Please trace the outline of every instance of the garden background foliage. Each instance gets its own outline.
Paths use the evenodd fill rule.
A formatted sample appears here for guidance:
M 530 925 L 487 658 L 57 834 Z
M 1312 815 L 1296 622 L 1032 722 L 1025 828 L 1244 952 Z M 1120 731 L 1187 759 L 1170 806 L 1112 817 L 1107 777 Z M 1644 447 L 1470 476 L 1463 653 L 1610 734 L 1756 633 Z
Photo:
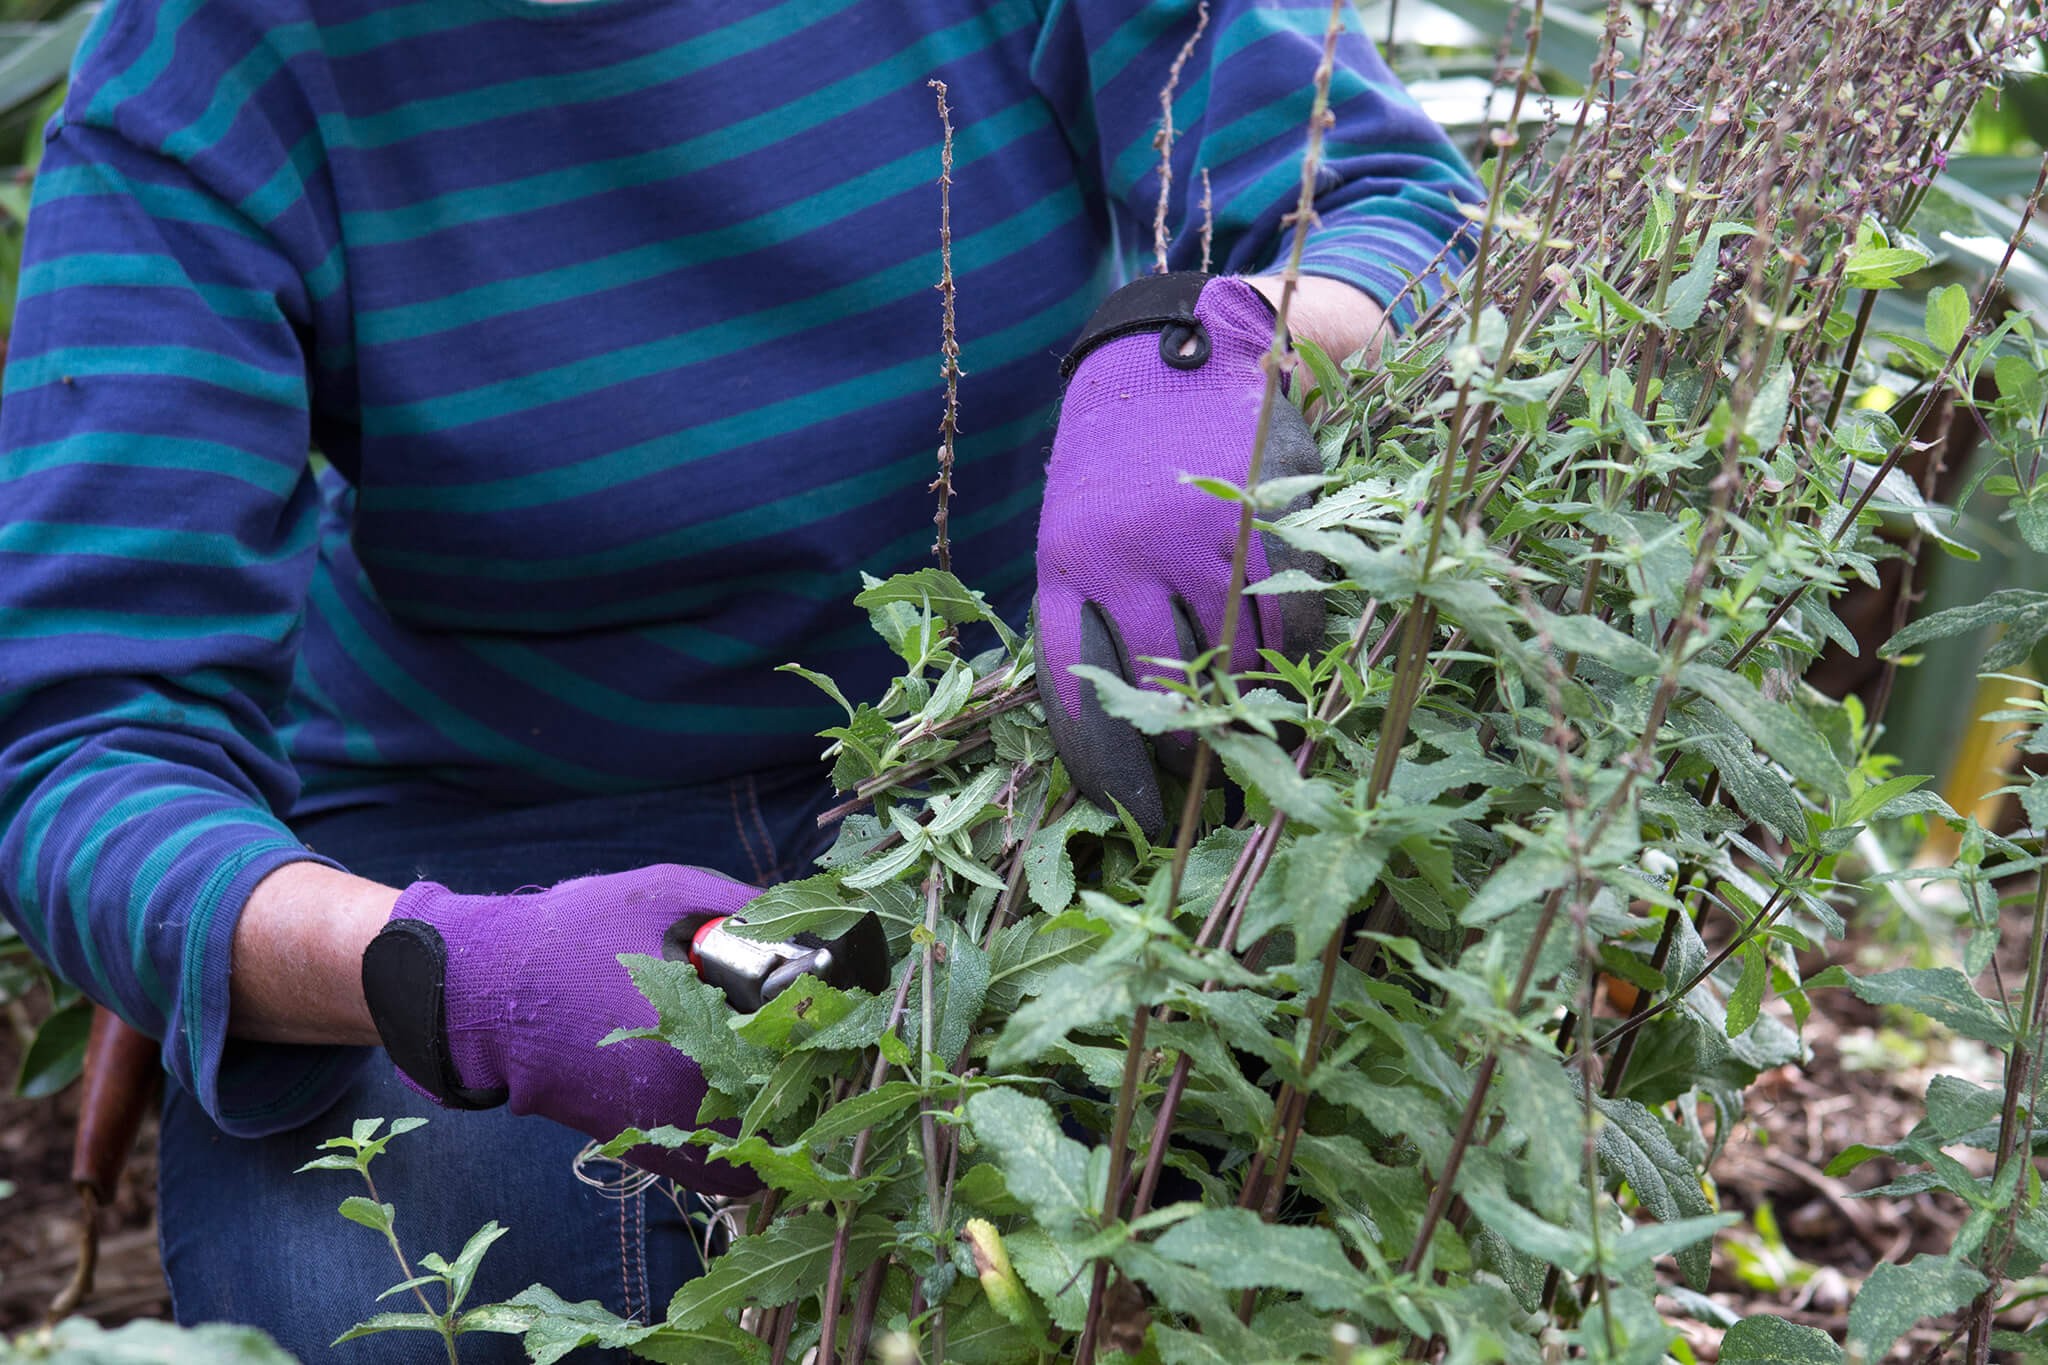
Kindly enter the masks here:
M 625 1322 L 536 1286 L 506 1305 L 461 1302 L 496 1226 L 407 1285 L 423 1311 L 371 1317 L 367 1331 L 515 1332 L 539 1362 L 595 1342 L 670 1361 L 1210 1362 L 1663 1360 L 1682 1314 L 1723 1322 L 1700 1291 L 1720 1227 L 1710 1172 L 1759 1073 L 1803 1057 L 1800 1025 L 1837 990 L 1921 1014 L 2004 1055 L 2004 1087 L 1937 1078 L 1920 1128 L 1885 1154 L 1914 1168 L 1886 1192 L 1947 1191 L 1973 1210 L 1950 1254 L 1878 1267 L 1851 1310 L 1847 1342 L 1763 1315 L 1726 1325 L 1723 1361 L 1879 1359 L 1915 1323 L 1939 1317 L 1969 1359 L 2048 1346 L 1994 1331 L 1994 1317 L 2048 1258 L 2048 1216 L 2031 1158 L 2048 1004 L 2039 868 L 2048 783 L 2023 787 L 2024 831 L 1994 833 L 1895 769 L 1882 703 L 1828 702 L 1799 681 L 1824 644 L 1857 648 L 1830 605 L 1896 556 L 1977 555 L 1904 468 L 1952 423 L 1981 424 L 1992 452 L 1960 501 L 2047 551 L 2048 354 L 2005 288 L 2017 241 L 1977 287 L 1941 283 L 1901 322 L 1901 284 L 1943 279 L 1958 242 L 1985 232 L 1972 206 L 1930 184 L 1983 91 L 2044 36 L 2037 15 L 1930 0 L 1673 0 L 1645 31 L 1633 7 L 1560 32 L 1592 53 L 1587 99 L 1557 106 L 1535 80 L 1546 18 L 1538 0 L 1509 27 L 1471 266 L 1377 361 L 1302 351 L 1291 392 L 1320 432 L 1325 476 L 1207 489 L 1330 568 L 1251 589 L 1324 592 L 1331 632 L 1319 655 L 1234 679 L 1197 658 L 1178 689 L 1147 693 L 1095 676 L 1105 705 L 1149 733 L 1188 732 L 1228 787 L 1195 786 L 1162 842 L 1075 797 L 1045 735 L 1031 647 L 941 568 L 871 583 L 859 599 L 904 670 L 883 698 L 839 698 L 846 720 L 825 735 L 847 803 L 823 870 L 757 901 L 746 932 L 773 940 L 880 915 L 894 949 L 894 990 L 875 997 L 806 980 L 754 1016 L 738 1016 L 684 964 L 631 960 L 664 1039 L 698 1060 L 713 1091 L 702 1115 L 615 1143 L 695 1144 L 761 1175 L 767 1196 L 730 1212 L 742 1233 L 653 1325 Z M 1950 882 L 1967 932 L 1951 966 L 1804 975 L 1868 885 Z M 2048 594 L 2008 587 L 1905 627 L 1884 649 L 1894 667 L 1994 638 L 1984 669 L 2020 668 L 2048 633 Z M 1872 871 L 1875 833 L 1905 823 L 1956 833 L 1953 867 Z M 316 1164 L 366 1173 L 394 1135 L 369 1124 Z M 2048 751 L 2039 685 L 2020 675 L 2006 721 Z M 403 1218 L 371 1194 L 343 1211 L 393 1240 Z M 2000 938 L 2022 940 L 2023 979 L 1998 971 Z M 1320 121 L 1305 131 L 1304 206 L 1319 160 Z
M 1292 398 L 1318 415 L 1326 476 L 1207 489 L 1331 568 L 1249 589 L 1325 592 L 1328 648 L 1238 679 L 1187 660 L 1184 687 L 1148 693 L 1096 675 L 1104 705 L 1148 733 L 1194 734 L 1230 789 L 1195 788 L 1166 842 L 1075 799 L 1044 735 L 1031 647 L 940 569 L 872 583 L 859 599 L 905 672 L 826 735 L 848 803 L 825 870 L 756 902 L 749 934 L 836 933 L 867 911 L 889 926 L 898 984 L 878 998 L 810 982 L 740 1018 L 684 964 L 632 960 L 666 1040 L 700 1061 L 713 1092 L 699 1123 L 619 1139 L 700 1144 L 768 1184 L 741 1237 L 650 1326 L 613 1322 L 537 1290 L 461 1325 L 528 1332 L 537 1360 L 600 1339 L 669 1360 L 920 1358 L 945 1361 L 1662 1360 L 1677 1339 L 1669 1315 L 1696 1312 L 1717 1228 L 1709 1171 L 1759 1072 L 1802 1057 L 1799 1025 L 1835 989 L 1918 1012 L 2006 1054 L 2004 1090 L 1938 1079 L 1893 1191 L 1947 1189 L 1975 1210 L 1951 1253 L 1878 1269 L 1850 1312 L 1847 1355 L 1874 1360 L 1921 1319 L 1956 1313 L 1962 1350 L 1986 1359 L 2005 1286 L 2048 1258 L 2031 1123 L 2047 1009 L 2040 900 L 2002 915 L 2003 884 L 2033 885 L 2048 784 L 2021 792 L 2031 831 L 2005 838 L 1956 813 L 1883 755 L 1881 715 L 1814 695 L 1798 679 L 1826 642 L 1856 648 L 1829 604 L 1886 558 L 1935 548 L 1970 557 L 1901 464 L 1948 421 L 1981 422 L 1999 457 L 1966 497 L 1999 501 L 2033 549 L 2048 549 L 2042 340 L 1992 279 L 1931 290 L 1914 327 L 1873 325 L 1880 299 L 1982 226 L 1928 182 L 1984 87 L 2042 32 L 2038 19 L 1931 2 L 1674 3 L 1646 35 L 1612 10 L 1575 125 L 1562 125 L 1533 81 L 1541 5 L 1503 91 L 1473 267 L 1377 364 L 1304 352 Z M 1959 966 L 1801 977 L 1799 954 L 1840 936 L 1867 832 L 1897 820 L 1958 826 L 1958 864 L 1883 877 L 1954 880 L 1973 923 Z M 2048 633 L 2048 596 L 2011 589 L 1901 631 L 1886 656 L 1996 628 L 1987 670 L 2013 666 Z M 1722 1360 L 1842 1359 L 1826 1334 L 1762 1316 L 1729 1327 Z M 1976 988 L 2003 931 L 2028 934 L 2026 979 Z M 2030 731 L 2046 713 L 2031 683 L 2007 719 Z M 1950 1154 L 1959 1145 L 1992 1152 L 1988 1178 Z M 1303 167 L 1305 208 L 1320 147 L 1313 123 Z

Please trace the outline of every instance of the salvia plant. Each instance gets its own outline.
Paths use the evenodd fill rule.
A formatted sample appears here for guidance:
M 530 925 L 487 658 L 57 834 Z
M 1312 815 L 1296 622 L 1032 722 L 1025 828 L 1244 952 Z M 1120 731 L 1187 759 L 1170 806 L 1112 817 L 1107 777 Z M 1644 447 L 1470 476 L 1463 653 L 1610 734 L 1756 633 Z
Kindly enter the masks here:
M 1940 279 L 1943 233 L 1974 230 L 1929 179 L 2000 69 L 2043 37 L 2038 18 L 1945 0 L 1673 0 L 1644 32 L 1635 6 L 1611 9 L 1587 101 L 1563 124 L 1533 80 L 1543 4 L 1532 0 L 1524 40 L 1504 61 L 1485 204 L 1421 322 L 1374 360 L 1302 350 L 1283 397 L 1284 309 L 1268 399 L 1301 403 L 1319 424 L 1325 476 L 1207 490 L 1329 567 L 1320 580 L 1294 573 L 1243 592 L 1316 589 L 1329 604 L 1326 648 L 1234 678 L 1200 657 L 1163 691 L 1093 677 L 1105 707 L 1147 733 L 1193 735 L 1206 782 L 1173 794 L 1179 823 L 1160 840 L 1075 796 L 1046 736 L 1031 644 L 941 568 L 871 582 L 858 599 L 904 670 L 881 698 L 852 700 L 826 738 L 844 803 L 823 870 L 756 901 L 744 933 L 835 935 L 871 911 L 889 928 L 894 988 L 875 996 L 805 980 L 754 1015 L 738 1015 L 684 963 L 628 959 L 666 1040 L 699 1062 L 712 1092 L 703 1113 L 613 1143 L 693 1144 L 760 1175 L 766 1194 L 731 1211 L 742 1231 L 655 1323 L 628 1323 L 538 1289 L 461 1315 L 462 1257 L 432 1269 L 452 1301 L 390 1326 L 524 1332 L 536 1361 L 594 1342 L 672 1361 L 1226 1362 L 1659 1360 L 1680 1352 L 1680 1316 L 1723 1327 L 1722 1361 L 1878 1359 L 1927 1318 L 1972 1360 L 2044 1343 L 2000 1327 L 2013 1284 L 2048 1260 L 2033 1116 L 2048 1017 L 2038 867 L 2048 783 L 2022 790 L 2027 829 L 2003 836 L 1959 815 L 1884 757 L 1881 707 L 1821 698 L 1800 677 L 1826 643 L 1858 647 L 1832 606 L 1888 557 L 1968 550 L 1906 463 L 1960 421 L 1982 425 L 1997 457 L 1970 495 L 2048 550 L 2042 338 L 1992 277 L 1931 290 L 1919 327 L 1888 329 L 1875 305 L 1909 275 Z M 1890 1192 L 1946 1191 L 1969 1211 L 1950 1252 L 1877 1268 L 1853 1303 L 1846 1341 L 1766 1315 L 1734 1321 L 1704 1295 L 1719 1211 L 1709 1175 L 1760 1072 L 1804 1058 L 1800 1028 L 1834 989 L 1916 1012 L 2004 1054 L 2004 1087 L 1937 1078 Z M 1897 821 L 1962 830 L 1958 864 L 1891 875 L 1953 882 L 1964 916 L 1954 964 L 1854 978 L 1822 961 L 1874 877 L 1865 852 Z M 1885 652 L 1972 646 L 1997 626 L 1987 669 L 2018 665 L 2048 633 L 2048 596 L 2010 591 L 1907 627 Z M 2019 677 L 2010 722 L 2048 750 L 2040 689 Z M 1327 60 L 1301 170 L 1305 219 L 1319 162 Z M 2023 980 L 1996 971 L 2000 939 L 2024 939 Z M 391 1210 L 366 1199 L 350 1213 L 390 1233 Z

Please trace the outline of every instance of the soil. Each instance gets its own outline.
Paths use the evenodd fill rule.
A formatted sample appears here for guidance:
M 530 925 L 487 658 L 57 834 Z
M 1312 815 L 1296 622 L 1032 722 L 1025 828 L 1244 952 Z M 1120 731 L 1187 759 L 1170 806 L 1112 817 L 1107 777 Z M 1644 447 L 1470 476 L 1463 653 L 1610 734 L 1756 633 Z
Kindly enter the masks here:
M 1849 1197 L 1899 1174 L 1893 1162 L 1877 1159 L 1838 1180 L 1822 1173 L 1829 1160 L 1852 1143 L 1882 1144 L 1902 1137 L 1918 1118 L 1927 1082 L 1939 1070 L 1997 1084 L 1997 1058 L 1967 1041 L 1907 1037 L 1846 991 L 1827 991 L 1805 1029 L 1813 1053 L 1809 1065 L 1770 1072 L 1751 1090 L 1749 1112 L 1713 1170 L 1720 1204 L 1746 1219 L 1718 1242 L 1709 1297 L 1732 1315 L 1767 1312 L 1843 1335 L 1849 1302 L 1873 1265 L 1946 1250 L 1963 1214 L 1958 1200 L 1924 1194 L 1904 1201 L 1864 1201 Z M 0 1334 L 37 1323 L 74 1268 L 80 1204 L 67 1179 L 77 1087 L 51 1101 L 0 1098 L 0 1174 L 19 1187 L 0 1207 Z M 154 1119 L 149 1120 L 112 1207 L 101 1212 L 102 1241 L 96 1285 L 80 1310 L 109 1325 L 137 1317 L 168 1316 L 168 1300 L 158 1265 L 153 1215 Z M 1893 1361 L 1937 1360 L 1945 1331 L 1930 1326 L 1913 1332 L 1889 1356 Z M 1703 1363 L 1718 1360 L 1719 1331 L 1700 1326 L 1688 1331 L 1690 1346 Z M 20 1045 L 11 1029 L 0 1028 L 0 1078 L 13 1076 Z M 1767 1209 L 1783 1241 L 1775 1246 L 1758 1231 L 1758 1212 Z M 1858 971 L 1877 969 L 1867 946 L 1856 952 Z M 1665 1304 L 1675 1319 L 1687 1316 L 1677 1304 Z
M 79 1093 L 77 1085 L 48 1100 L 23 1101 L 10 1094 L 22 1050 L 19 1031 L 0 1013 L 0 1149 L 0 1178 L 16 1185 L 14 1195 L 0 1202 L 0 1336 L 41 1322 L 53 1297 L 69 1282 L 77 1265 L 82 1206 L 68 1179 Z M 111 1205 L 99 1212 L 100 1242 L 94 1289 L 77 1310 L 110 1326 L 138 1317 L 169 1317 L 169 1299 L 159 1264 L 154 1216 L 155 1117 L 150 1113 Z M 43 1001 L 26 999 L 27 1017 L 40 1017 Z

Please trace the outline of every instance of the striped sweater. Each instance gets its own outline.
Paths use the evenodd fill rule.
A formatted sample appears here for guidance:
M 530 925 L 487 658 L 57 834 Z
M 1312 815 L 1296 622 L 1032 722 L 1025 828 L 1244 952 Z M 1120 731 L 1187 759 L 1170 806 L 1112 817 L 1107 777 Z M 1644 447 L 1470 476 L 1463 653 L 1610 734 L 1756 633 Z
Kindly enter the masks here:
M 262 876 L 307 854 L 284 820 L 349 804 L 427 800 L 525 803 L 684 785 L 812 760 L 832 707 L 775 665 L 796 659 L 873 694 L 890 671 L 849 602 L 861 570 L 884 575 L 926 561 L 939 389 L 935 76 L 948 82 L 958 133 L 951 209 L 964 379 L 954 530 L 959 571 L 1018 616 L 1028 604 L 1041 467 L 1058 396 L 1056 356 L 1103 294 L 1150 253 L 1160 89 L 1195 24 L 1194 0 L 584 0 L 110 0 L 83 48 L 38 179 L 0 423 L 0 902 L 53 968 L 165 1043 L 168 1069 L 230 1133 L 263 1134 L 301 1121 L 330 1099 L 341 1067 L 321 1051 L 227 1042 L 229 941 L 241 905 Z M 1325 5 L 1217 0 L 1175 98 L 1174 268 L 1197 264 L 1200 170 L 1210 173 L 1217 269 L 1256 272 L 1283 253 Z M 1360 33 L 1342 44 L 1325 173 L 1304 265 L 1387 300 L 1444 248 L 1477 186 Z

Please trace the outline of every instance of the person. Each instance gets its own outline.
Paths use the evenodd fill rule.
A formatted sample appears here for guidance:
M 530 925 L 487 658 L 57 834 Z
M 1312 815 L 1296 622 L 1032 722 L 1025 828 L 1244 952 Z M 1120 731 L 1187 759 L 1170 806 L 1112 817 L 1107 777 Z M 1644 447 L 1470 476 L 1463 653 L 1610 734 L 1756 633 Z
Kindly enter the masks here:
M 450 1254 L 489 1217 L 511 1229 L 484 1262 L 475 1302 L 538 1282 L 646 1319 L 699 1264 L 678 1200 L 579 1182 L 571 1168 L 589 1137 L 695 1114 L 696 1067 L 656 1041 L 597 1047 L 611 1029 L 653 1019 L 618 963 L 683 918 L 729 912 L 815 855 L 826 786 L 813 734 L 834 715 L 787 660 L 876 694 L 892 669 L 849 601 L 859 579 L 929 563 L 938 336 L 937 117 L 927 79 L 946 81 L 958 129 L 950 208 L 963 366 L 952 554 L 959 573 L 1019 621 L 1037 592 L 1060 753 L 1096 795 L 1158 800 L 1151 755 L 1065 669 L 1085 659 L 1125 668 L 1217 637 L 1236 516 L 1178 475 L 1244 476 L 1326 7 L 1214 0 L 1176 93 L 1172 275 L 1142 285 L 1156 200 L 1159 93 L 1201 19 L 1193 2 L 1122 0 L 111 0 L 97 17 L 45 141 L 0 412 L 0 882 L 7 914 L 51 968 L 164 1044 L 159 1186 L 163 1257 L 178 1319 L 256 1323 L 300 1356 L 322 1352 L 398 1275 L 375 1234 L 337 1219 L 338 1177 L 291 1172 L 357 1116 L 434 1115 L 377 1169 L 407 1246 Z M 1403 289 L 1460 232 L 1477 184 L 1352 22 L 1342 41 L 1293 331 L 1342 356 L 1411 317 L 1425 291 Z M 1237 643 L 1300 647 L 1305 615 L 1266 597 Z M 744 1177 L 685 1152 L 645 1158 L 695 1191 L 740 1189 Z M 436 1340 L 395 1332 L 342 1347 L 359 1362 L 438 1356 Z M 1203 190 L 1213 206 L 1213 274 L 1200 265 Z M 514 1341 L 464 1339 L 468 1357 L 518 1356 Z M 1095 316 L 1065 388 L 1056 359 Z

